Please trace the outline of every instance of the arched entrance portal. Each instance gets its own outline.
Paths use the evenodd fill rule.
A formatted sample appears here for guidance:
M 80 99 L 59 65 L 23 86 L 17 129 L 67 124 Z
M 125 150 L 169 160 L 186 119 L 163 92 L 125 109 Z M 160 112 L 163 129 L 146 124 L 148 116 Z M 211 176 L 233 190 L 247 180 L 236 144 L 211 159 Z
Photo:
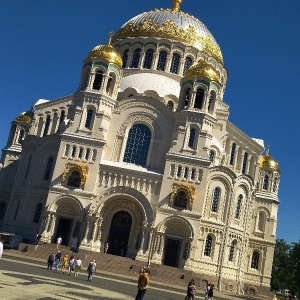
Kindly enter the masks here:
M 131 231 L 132 219 L 131 215 L 127 212 L 123 211 L 119 211 L 113 216 L 109 233 L 108 240 L 109 244 L 109 248 L 107 253 L 110 254 L 121 256 L 126 256 L 130 231 Z

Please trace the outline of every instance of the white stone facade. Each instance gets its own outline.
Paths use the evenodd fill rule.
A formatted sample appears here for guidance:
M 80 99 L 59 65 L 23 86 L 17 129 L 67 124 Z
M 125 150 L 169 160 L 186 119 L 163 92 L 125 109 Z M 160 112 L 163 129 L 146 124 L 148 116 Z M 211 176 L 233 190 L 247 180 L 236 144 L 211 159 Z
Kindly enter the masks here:
M 124 59 L 124 51 L 128 50 L 127 62 L 121 67 L 105 58 L 87 58 L 84 62 L 78 91 L 72 95 L 50 101 L 38 101 L 34 107 L 34 117 L 31 123 L 17 118 L 13 123 L 7 144 L 2 154 L 0 177 L 0 230 L 17 233 L 25 240 L 33 240 L 38 231 L 42 233 L 42 241 L 53 242 L 61 235 L 64 243 L 76 248 L 103 252 L 105 242 L 110 241 L 109 253 L 130 257 L 153 264 L 164 264 L 193 271 L 202 279 L 217 283 L 219 288 L 235 291 L 260 294 L 269 289 L 276 232 L 280 171 L 271 167 L 263 167 L 260 163 L 263 150 L 263 143 L 248 136 L 229 121 L 229 106 L 222 101 L 228 75 L 222 62 L 207 53 L 185 43 L 161 37 L 136 36 L 113 40 L 112 44 Z M 203 58 L 220 74 L 220 80 L 216 81 L 204 75 L 191 77 L 184 75 L 184 64 L 188 56 L 195 63 Z M 163 49 L 167 53 L 165 70 L 157 70 L 160 53 Z M 172 67 L 174 52 L 179 54 L 180 61 L 176 74 L 169 71 Z M 150 69 L 144 67 L 148 48 L 154 50 Z M 132 67 L 136 48 L 141 49 L 137 67 Z M 196 105 L 199 87 L 204 91 L 201 107 Z M 100 70 L 102 78 L 98 88 L 95 83 Z M 18 139 L 23 128 L 25 135 Z

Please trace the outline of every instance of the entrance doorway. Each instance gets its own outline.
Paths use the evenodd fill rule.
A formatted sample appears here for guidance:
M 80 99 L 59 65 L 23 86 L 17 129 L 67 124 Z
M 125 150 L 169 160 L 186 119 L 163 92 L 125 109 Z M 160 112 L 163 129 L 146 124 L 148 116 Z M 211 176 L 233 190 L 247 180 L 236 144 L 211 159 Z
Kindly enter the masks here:
M 108 238 L 109 246 L 107 253 L 119 256 L 126 256 L 127 252 L 128 242 L 131 229 L 132 221 L 130 214 L 124 211 L 120 211 L 115 214 L 112 219 L 110 230 Z
M 178 267 L 178 260 L 180 245 L 180 240 L 169 238 L 167 240 L 165 251 L 164 261 L 164 265 L 175 267 Z
M 55 244 L 57 239 L 60 235 L 62 239 L 62 245 L 68 245 L 69 241 L 70 232 L 72 223 L 72 220 L 70 219 L 64 218 L 60 218 L 59 221 L 57 228 L 56 234 L 54 242 L 55 242 Z

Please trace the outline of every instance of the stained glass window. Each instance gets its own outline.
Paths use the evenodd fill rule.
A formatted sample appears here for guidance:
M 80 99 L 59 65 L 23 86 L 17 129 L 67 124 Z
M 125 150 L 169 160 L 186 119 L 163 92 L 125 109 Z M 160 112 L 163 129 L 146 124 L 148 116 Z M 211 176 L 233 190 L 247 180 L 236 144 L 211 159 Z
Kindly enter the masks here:
M 212 212 L 217 212 L 220 196 L 220 187 L 219 189 L 218 187 L 214 189 L 213 195 L 212 208 L 211 207 Z
M 131 67 L 132 68 L 138 68 L 140 59 L 141 49 L 139 48 L 135 50 L 133 56 Z
M 166 51 L 162 51 L 159 53 L 159 57 L 157 66 L 157 70 L 159 70 L 164 71 L 165 69 L 167 57 L 167 53 Z
M 205 256 L 209 256 L 209 257 L 211 256 L 212 244 L 212 238 L 209 234 L 206 239 L 204 253 Z
M 154 50 L 152 49 L 148 49 L 146 52 L 145 57 L 144 64 L 143 68 L 147 69 L 151 69 L 153 58 Z
M 180 61 L 180 55 L 178 53 L 174 53 L 172 59 L 170 70 L 170 72 L 174 74 L 178 74 L 178 70 Z
M 241 218 L 240 217 L 241 208 L 242 204 L 243 196 L 241 194 L 238 196 L 237 203 L 235 217 L 237 219 Z
M 151 132 L 149 128 L 145 125 L 141 124 L 133 125 L 129 131 L 129 132 L 123 161 L 131 163 L 138 165 L 145 166 L 147 162 L 147 159 L 150 145 L 151 137 Z

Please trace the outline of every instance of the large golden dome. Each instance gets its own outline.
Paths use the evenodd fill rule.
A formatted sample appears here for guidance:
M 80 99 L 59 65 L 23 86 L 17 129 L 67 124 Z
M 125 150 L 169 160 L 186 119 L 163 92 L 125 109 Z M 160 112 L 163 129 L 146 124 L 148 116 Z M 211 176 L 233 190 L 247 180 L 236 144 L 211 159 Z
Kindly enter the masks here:
M 23 112 L 17 116 L 15 120 L 16 122 L 25 123 L 29 125 L 33 122 L 34 117 L 34 113 L 31 111 L 26 111 L 28 112 Z
M 124 24 L 115 34 L 112 39 L 114 41 L 129 37 L 153 37 L 164 38 L 182 42 L 188 45 L 193 46 L 199 50 L 205 52 L 223 62 L 222 54 L 219 46 L 213 36 L 204 24 L 198 19 L 184 12 L 180 11 L 180 6 L 181 0 L 173 0 L 173 9 L 157 9 L 142 13 L 133 18 Z
M 190 76 L 197 77 L 205 77 L 210 79 L 211 80 L 215 81 L 220 82 L 220 75 L 218 71 L 212 66 L 210 65 L 206 62 L 202 60 L 199 60 L 198 62 L 194 64 L 188 69 L 184 75 L 186 77 Z
M 122 59 L 120 55 L 116 49 L 109 43 L 106 45 L 99 45 L 92 49 L 88 56 L 90 58 L 101 58 L 109 62 L 109 63 L 113 63 L 117 64 L 121 69 L 122 65 Z
M 278 163 L 275 159 L 270 156 L 269 155 L 269 151 L 267 150 L 265 155 L 260 158 L 260 168 L 270 168 L 279 172 L 280 172 Z

